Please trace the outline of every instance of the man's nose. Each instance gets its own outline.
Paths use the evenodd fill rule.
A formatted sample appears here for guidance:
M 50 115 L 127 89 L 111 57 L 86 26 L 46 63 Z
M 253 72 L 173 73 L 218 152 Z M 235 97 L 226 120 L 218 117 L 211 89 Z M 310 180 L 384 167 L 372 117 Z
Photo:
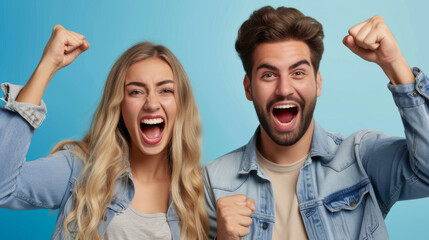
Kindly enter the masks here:
M 287 77 L 280 77 L 278 80 L 276 91 L 276 95 L 285 97 L 293 94 L 294 91 L 293 84 L 292 80 Z

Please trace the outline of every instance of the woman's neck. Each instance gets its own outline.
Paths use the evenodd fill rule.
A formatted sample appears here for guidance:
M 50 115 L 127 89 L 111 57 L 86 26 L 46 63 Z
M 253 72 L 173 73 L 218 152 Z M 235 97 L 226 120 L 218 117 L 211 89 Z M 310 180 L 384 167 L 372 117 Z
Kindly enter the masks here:
M 143 153 L 135 147 L 131 147 L 130 156 L 130 166 L 134 179 L 145 182 L 165 180 L 166 178 L 170 179 L 170 169 L 168 157 L 168 153 L 167 149 L 159 154 L 153 155 L 148 155 Z
M 150 214 L 155 213 L 167 213 L 169 204 L 171 179 L 171 173 L 169 165 L 168 154 L 167 150 L 155 155 L 150 155 L 144 154 L 137 148 L 132 147 L 130 153 L 130 166 L 133 177 L 133 179 L 135 190 L 135 194 L 131 203 L 132 207 L 141 212 Z

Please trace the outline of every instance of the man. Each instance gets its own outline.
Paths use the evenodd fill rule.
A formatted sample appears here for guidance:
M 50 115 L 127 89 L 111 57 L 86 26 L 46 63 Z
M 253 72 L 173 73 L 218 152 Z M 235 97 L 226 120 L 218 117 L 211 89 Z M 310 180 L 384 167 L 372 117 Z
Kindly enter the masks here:
M 399 109 L 404 124 L 406 139 L 389 136 L 378 131 L 370 130 L 360 131 L 346 138 L 339 134 L 327 132 L 313 120 L 313 114 L 317 97 L 321 95 L 322 78 L 318 69 L 323 50 L 323 32 L 321 24 L 293 8 L 281 8 L 263 7 L 252 14 L 239 30 L 236 46 L 245 70 L 244 85 L 247 99 L 253 101 L 260 125 L 248 144 L 208 164 L 205 168 L 206 195 L 211 227 L 210 236 L 219 239 L 333 239 L 388 239 L 384 219 L 395 201 L 429 196 L 429 135 L 427 131 L 429 124 L 429 80 L 418 68 L 410 69 L 401 52 L 395 39 L 379 15 L 352 27 L 343 42 L 351 51 L 366 60 L 378 64 L 390 80 L 389 88 Z

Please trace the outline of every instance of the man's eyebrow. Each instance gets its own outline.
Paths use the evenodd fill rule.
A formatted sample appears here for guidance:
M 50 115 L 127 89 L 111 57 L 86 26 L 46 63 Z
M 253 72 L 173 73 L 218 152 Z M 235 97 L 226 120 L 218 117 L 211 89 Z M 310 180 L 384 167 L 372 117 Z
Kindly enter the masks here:
M 260 65 L 255 69 L 258 70 L 264 68 L 274 71 L 278 71 L 278 68 L 272 65 L 265 63 L 264 63 Z M 310 66 L 312 65 L 306 60 L 304 59 L 295 63 L 289 67 L 289 70 L 291 70 L 299 66 L 304 64 Z
M 304 60 L 301 60 L 297 62 L 289 67 L 289 70 L 291 70 L 303 64 L 305 64 L 309 66 L 311 66 L 311 65 L 307 60 L 303 59 Z
M 278 68 L 274 66 L 269 64 L 264 63 L 260 65 L 256 68 L 256 71 L 263 68 L 266 68 L 273 71 L 278 71 Z

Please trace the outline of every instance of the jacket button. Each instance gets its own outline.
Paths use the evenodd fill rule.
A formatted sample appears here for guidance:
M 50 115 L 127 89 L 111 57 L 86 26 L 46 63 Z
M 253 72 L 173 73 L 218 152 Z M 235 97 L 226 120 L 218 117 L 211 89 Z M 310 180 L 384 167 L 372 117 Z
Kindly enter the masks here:
M 358 204 L 354 201 L 352 201 L 349 203 L 351 207 L 357 206 L 355 205 Z
M 416 91 L 414 91 L 413 94 L 414 97 L 417 97 L 418 96 L 418 92 Z
M 103 219 L 103 221 L 107 221 L 107 217 L 106 214 L 104 214 Z
M 420 88 L 423 88 L 423 84 L 421 82 L 419 85 Z
M 265 230 L 268 228 L 268 224 L 267 223 L 263 223 L 262 229 L 263 228 Z

